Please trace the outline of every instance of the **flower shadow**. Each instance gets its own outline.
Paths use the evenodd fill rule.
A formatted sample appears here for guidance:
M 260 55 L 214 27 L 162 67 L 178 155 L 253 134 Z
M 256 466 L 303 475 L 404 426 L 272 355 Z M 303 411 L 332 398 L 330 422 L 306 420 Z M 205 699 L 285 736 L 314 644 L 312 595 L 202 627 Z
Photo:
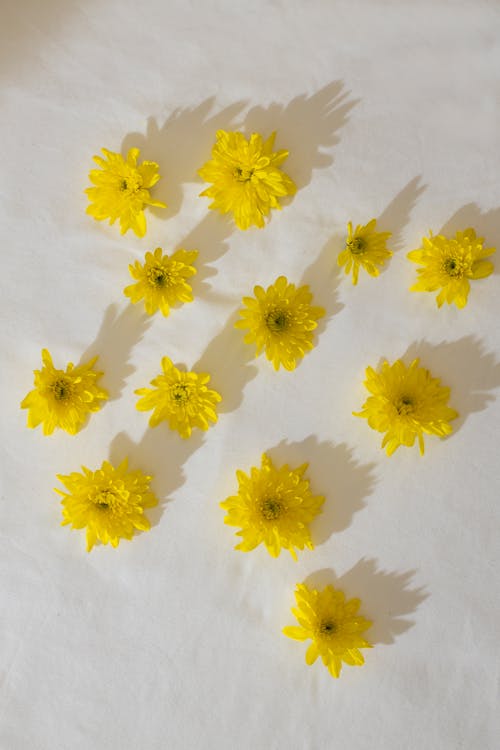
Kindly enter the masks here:
M 470 203 L 461 208 L 444 224 L 439 233 L 448 236 L 452 236 L 458 231 L 462 231 L 467 228 L 471 227 L 476 230 L 477 234 L 485 238 L 485 247 L 493 247 L 497 248 L 497 254 L 500 250 L 500 208 L 493 209 L 489 211 L 482 211 L 475 203 Z M 500 274 L 500 262 L 495 262 L 495 255 L 486 259 L 493 262 L 494 266 L 493 274 Z
M 320 589 L 330 584 L 342 590 L 348 598 L 360 598 L 361 602 L 360 613 L 374 623 L 367 633 L 368 640 L 374 645 L 394 643 L 395 639 L 414 625 L 414 621 L 408 618 L 429 595 L 423 588 L 412 588 L 411 584 L 416 571 L 412 570 L 402 573 L 381 571 L 376 560 L 363 558 L 339 578 L 332 569 L 324 569 L 313 573 L 304 581 L 308 586 Z
M 196 106 L 188 108 L 178 108 L 171 113 L 161 126 L 154 117 L 148 117 L 146 133 L 131 133 L 126 135 L 122 143 L 122 153 L 126 153 L 129 148 L 136 147 L 141 148 L 141 159 L 157 161 L 162 178 L 154 189 L 154 199 L 164 201 L 167 205 L 167 209 L 149 209 L 160 218 L 169 218 L 177 214 L 181 207 L 183 196 L 182 183 L 201 181 L 197 176 L 197 171 L 208 158 L 218 129 L 232 129 L 235 125 L 235 119 L 248 104 L 244 101 L 236 102 L 214 113 L 215 97 L 211 96 Z
M 239 316 L 239 308 L 232 313 L 222 329 L 208 345 L 204 352 L 193 368 L 196 372 L 208 372 L 211 376 L 211 385 L 223 396 L 217 411 L 221 414 L 228 413 L 239 407 L 242 402 L 244 387 L 257 375 L 258 369 L 253 363 L 254 357 L 254 348 L 243 342 L 243 334 L 233 327 Z
M 187 250 L 196 249 L 200 253 L 195 264 L 197 268 L 197 274 L 191 279 L 190 283 L 193 289 L 194 296 L 197 297 L 209 291 L 210 285 L 206 283 L 208 279 L 216 275 L 217 271 L 208 264 L 215 262 L 227 252 L 229 245 L 226 241 L 232 233 L 234 228 L 227 217 L 218 216 L 213 212 L 209 212 L 184 238 L 179 245 Z
M 332 534 L 347 529 L 351 524 L 355 513 L 363 509 L 366 504 L 365 500 L 373 491 L 376 481 L 374 473 L 375 464 L 361 464 L 353 457 L 353 450 L 343 443 L 338 445 L 328 442 L 320 442 L 316 436 L 311 435 L 302 441 L 290 443 L 285 440 L 275 447 L 266 451 L 279 466 L 287 462 L 293 469 L 305 462 L 310 463 L 305 477 L 310 480 L 312 494 L 322 494 L 326 497 L 322 512 L 311 524 L 312 539 L 317 546 L 327 541 Z
M 150 326 L 152 321 L 150 317 L 133 305 L 128 305 L 118 313 L 118 307 L 117 303 L 112 303 L 107 308 L 99 331 L 95 339 L 89 346 L 80 359 L 81 364 L 98 355 L 97 368 L 102 368 L 104 372 L 102 383 L 103 387 L 107 389 L 110 395 L 109 400 L 115 400 L 119 398 L 127 379 L 136 369 L 129 362 L 130 355 L 133 348 L 141 339 Z
M 459 412 L 459 417 L 451 422 L 455 433 L 460 428 L 470 414 L 485 410 L 489 403 L 495 400 L 495 395 L 490 392 L 500 386 L 500 363 L 496 361 L 495 354 L 485 351 L 483 342 L 473 334 L 453 342 L 442 342 L 438 344 L 431 344 L 425 341 L 415 342 L 408 348 L 403 358 L 407 364 L 417 357 L 420 357 L 420 364 L 429 369 L 433 377 L 439 377 L 442 384 L 451 388 L 450 406 Z
M 332 317 L 343 309 L 344 305 L 338 301 L 338 289 L 341 277 L 340 270 L 336 262 L 335 248 L 339 241 L 338 235 L 334 235 L 328 240 L 315 260 L 305 269 L 299 285 L 309 285 L 313 296 L 312 304 L 321 306 L 325 309 L 326 313 L 319 321 L 314 333 L 319 336 L 326 328 L 328 323 Z
M 424 184 L 420 184 L 422 177 L 419 175 L 412 179 L 407 184 L 386 207 L 379 216 L 377 222 L 377 231 L 390 231 L 392 235 L 387 242 L 388 248 L 394 252 L 400 251 L 404 246 L 404 241 L 403 232 L 411 217 L 411 213 L 421 195 L 428 187 Z M 386 264 L 380 269 L 382 273 L 386 269 L 388 264 Z
M 185 477 L 182 467 L 194 452 L 203 444 L 204 435 L 196 430 L 189 439 L 183 440 L 180 436 L 161 425 L 155 428 L 147 428 L 140 441 L 136 443 L 124 432 L 120 432 L 111 443 L 109 451 L 109 459 L 114 465 L 118 465 L 125 457 L 129 458 L 130 469 L 141 469 L 144 473 L 152 475 L 151 489 L 158 498 L 158 505 L 148 510 L 147 514 L 152 526 L 158 524 L 164 512 L 166 504 L 171 501 L 172 494 L 184 483 Z
M 275 102 L 266 107 L 258 106 L 251 108 L 245 118 L 245 127 L 248 132 L 260 132 L 267 138 L 273 131 L 277 131 L 277 147 L 287 149 L 290 153 L 284 167 L 300 189 L 309 184 L 314 170 L 330 166 L 334 160 L 333 154 L 327 152 L 340 141 L 339 132 L 348 122 L 348 115 L 360 100 L 350 98 L 350 92 L 345 89 L 342 81 L 338 80 L 330 83 L 311 95 L 303 94 L 297 96 L 285 105 Z
M 180 212 L 183 196 L 182 184 L 188 182 L 201 182 L 196 172 L 209 158 L 217 130 L 222 129 L 233 130 L 238 128 L 250 132 L 259 131 L 266 137 L 274 130 L 278 131 L 279 140 L 290 152 L 287 162 L 287 169 L 300 189 L 310 183 L 314 169 L 325 168 L 333 163 L 333 156 L 327 152 L 340 141 L 339 132 L 347 122 L 349 113 L 359 101 L 351 98 L 342 81 L 333 81 L 312 95 L 303 94 L 296 97 L 287 104 L 273 103 L 267 107 L 257 106 L 250 109 L 243 118 L 242 112 L 250 105 L 248 101 L 240 100 L 218 111 L 214 111 L 216 100 L 214 95 L 193 107 L 175 109 L 161 126 L 155 117 L 148 118 L 145 134 L 137 132 L 126 134 L 121 145 L 123 155 L 132 147 L 141 148 L 141 159 L 157 161 L 162 178 L 154 189 L 154 198 L 168 204 L 166 209 L 150 208 L 151 212 L 161 218 L 169 218 Z

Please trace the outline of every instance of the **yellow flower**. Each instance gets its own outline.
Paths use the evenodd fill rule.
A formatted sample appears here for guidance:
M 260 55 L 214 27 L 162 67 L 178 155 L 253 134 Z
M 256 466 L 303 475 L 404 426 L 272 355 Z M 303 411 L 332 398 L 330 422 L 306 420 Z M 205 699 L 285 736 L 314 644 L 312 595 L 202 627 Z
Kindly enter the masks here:
M 441 307 L 444 302 L 450 304 L 455 303 L 458 308 L 462 308 L 466 305 L 470 288 L 469 279 L 479 279 L 489 276 L 493 270 L 493 263 L 482 260 L 496 252 L 495 248 L 483 248 L 484 238 L 477 237 L 474 229 L 469 228 L 462 232 L 457 232 L 454 239 L 449 239 L 441 235 L 435 236 L 431 233 L 429 238 L 424 237 L 422 241 L 423 247 L 408 253 L 408 259 L 423 266 L 417 270 L 419 277 L 416 283 L 411 287 L 411 291 L 440 291 L 436 298 L 437 306 Z
M 303 478 L 308 465 L 304 464 L 296 469 L 292 469 L 286 464 L 277 469 L 268 456 L 263 453 L 261 469 L 252 467 L 249 477 L 243 471 L 237 471 L 239 486 L 238 495 L 229 497 L 219 505 L 227 511 L 224 521 L 227 525 L 241 527 L 237 534 L 243 540 L 234 548 L 248 552 L 263 542 L 271 556 L 277 557 L 282 549 L 288 549 L 294 559 L 297 559 L 295 549 L 313 548 L 308 525 L 321 510 L 325 498 L 321 496 L 313 496 L 309 487 L 309 481 Z
M 391 236 L 391 232 L 376 232 L 376 219 L 372 219 L 366 226 L 358 225 L 353 233 L 352 221 L 347 224 L 348 234 L 345 249 L 339 254 L 337 262 L 340 267 L 345 266 L 345 273 L 349 274 L 352 268 L 352 282 L 355 286 L 358 281 L 359 267 L 363 267 L 370 275 L 375 277 L 379 275 L 379 269 L 392 254 L 386 247 L 386 241 Z
M 99 156 L 92 157 L 101 169 L 90 170 L 89 177 L 94 186 L 85 190 L 91 202 L 86 211 L 97 220 L 109 219 L 111 225 L 119 218 L 121 235 L 132 229 L 139 238 L 146 234 L 146 221 L 143 209 L 147 205 L 166 208 L 166 204 L 152 199 L 149 191 L 160 179 L 157 162 L 145 161 L 137 165 L 140 150 L 132 147 L 128 152 L 125 160 L 120 154 L 102 148 L 106 160 Z
M 178 302 L 189 302 L 193 300 L 192 289 L 186 280 L 197 273 L 196 268 L 192 265 L 198 256 L 198 250 L 189 251 L 179 249 L 170 256 L 162 254 L 162 248 L 156 248 L 154 253 L 147 252 L 143 266 L 137 260 L 134 265 L 129 265 L 130 274 L 138 282 L 125 288 L 124 293 L 134 304 L 143 299 L 146 312 L 151 315 L 160 309 L 164 316 L 169 316 L 171 306 Z
M 357 613 L 360 605 L 360 600 L 356 598 L 346 601 L 344 593 L 329 585 L 322 590 L 310 589 L 306 584 L 297 584 L 295 594 L 297 608 L 292 608 L 292 612 L 300 625 L 283 627 L 283 633 L 290 638 L 303 641 L 312 640 L 306 652 L 305 659 L 308 665 L 313 664 L 319 656 L 333 677 L 339 678 L 343 662 L 351 666 L 360 666 L 364 664 L 364 658 L 359 649 L 372 647 L 370 643 L 363 637 L 363 633 L 371 627 L 372 623 Z
M 252 225 L 264 228 L 264 217 L 268 215 L 272 208 L 281 209 L 279 198 L 296 193 L 296 187 L 291 178 L 279 168 L 290 152 L 283 150 L 273 152 L 275 132 L 264 142 L 261 134 L 253 133 L 248 141 L 242 133 L 219 130 L 216 135 L 217 139 L 212 151 L 212 158 L 198 171 L 202 179 L 213 184 L 199 195 L 214 199 L 209 208 L 223 213 L 233 213 L 235 224 L 244 231 Z
M 368 397 L 361 412 L 353 414 L 357 416 L 367 418 L 369 426 L 375 430 L 385 433 L 382 443 L 382 448 L 386 447 L 387 455 L 391 455 L 400 445 L 413 446 L 417 437 L 421 454 L 424 453 L 424 433 L 433 434 L 442 438 L 453 432 L 449 421 L 457 417 L 458 413 L 448 406 L 450 389 L 441 385 L 439 379 L 432 377 L 429 371 L 419 365 L 419 360 L 415 359 L 408 368 L 400 359 L 391 365 L 385 360 L 379 373 L 375 372 L 371 367 L 367 368 L 365 386 L 372 395 Z
M 51 435 L 55 428 L 61 428 L 72 434 L 77 433 L 83 425 L 89 413 L 98 411 L 103 406 L 100 402 L 108 398 L 108 393 L 96 384 L 103 373 L 92 369 L 97 357 L 84 364 L 76 366 L 69 362 L 65 370 L 59 370 L 54 367 L 50 353 L 47 349 L 42 349 L 43 369 L 34 371 L 34 390 L 30 391 L 21 403 L 21 408 L 28 409 L 27 427 L 35 428 L 42 422 L 44 435 Z
M 208 430 L 211 422 L 215 423 L 218 418 L 215 410 L 217 403 L 221 401 L 221 395 L 214 390 L 210 390 L 206 385 L 210 380 L 210 375 L 204 373 L 184 372 L 175 367 L 169 357 L 162 357 L 162 364 L 163 374 L 159 375 L 150 382 L 155 388 L 141 388 L 134 392 L 141 396 L 136 405 L 137 411 L 154 411 L 149 421 L 150 427 L 154 427 L 163 421 L 167 421 L 170 429 L 178 431 L 182 438 L 189 438 L 193 428 L 197 427 L 203 430 Z
M 298 361 L 305 353 L 313 348 L 313 331 L 317 326 L 317 320 L 325 314 L 324 308 L 311 306 L 312 295 L 307 284 L 296 289 L 294 284 L 288 283 L 286 277 L 280 276 L 275 283 L 265 290 L 260 286 L 254 286 L 255 298 L 243 297 L 243 303 L 247 306 L 240 311 L 242 319 L 235 322 L 235 327 L 250 330 L 243 339 L 248 344 L 256 343 L 256 356 L 265 350 L 267 359 L 273 362 L 276 371 L 281 366 L 288 370 L 294 370 Z
M 57 475 L 58 480 L 66 487 L 67 492 L 57 489 L 54 490 L 64 498 L 61 502 L 63 518 L 61 525 L 70 525 L 75 529 L 86 528 L 87 551 L 90 551 L 97 541 L 117 547 L 121 538 L 131 540 L 136 530 L 145 531 L 150 529 L 150 523 L 143 510 L 158 505 L 158 500 L 149 488 L 152 477 L 144 474 L 139 470 L 129 471 L 127 458 L 116 468 L 106 460 L 102 464 L 101 469 L 91 471 L 82 465 L 83 473 L 73 472 L 67 476 Z

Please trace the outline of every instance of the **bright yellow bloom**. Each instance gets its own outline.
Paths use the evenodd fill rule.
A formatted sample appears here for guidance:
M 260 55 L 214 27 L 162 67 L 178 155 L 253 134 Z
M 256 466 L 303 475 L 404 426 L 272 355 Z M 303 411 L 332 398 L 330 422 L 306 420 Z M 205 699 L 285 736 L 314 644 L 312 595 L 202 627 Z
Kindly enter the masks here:
M 192 289 L 186 280 L 197 273 L 196 268 L 192 265 L 198 256 L 198 250 L 188 251 L 180 248 L 170 256 L 164 255 L 161 248 L 156 248 L 154 253 L 146 252 L 144 265 L 136 261 L 134 265 L 129 265 L 130 274 L 138 282 L 125 288 L 124 293 L 134 304 L 144 299 L 144 304 L 147 314 L 151 315 L 160 309 L 164 316 L 169 316 L 171 306 L 177 303 L 189 302 L 193 300 Z
M 193 428 L 197 427 L 203 430 L 208 430 L 211 422 L 217 422 L 216 406 L 221 400 L 220 394 L 214 390 L 210 390 L 207 386 L 211 376 L 205 373 L 185 372 L 176 368 L 168 357 L 162 357 L 162 364 L 163 374 L 159 375 L 151 381 L 152 388 L 141 388 L 134 392 L 142 397 L 137 401 L 136 408 L 140 411 L 154 411 L 149 421 L 150 427 L 155 427 L 163 421 L 167 421 L 170 429 L 178 431 L 182 438 L 189 438 Z
M 96 385 L 103 373 L 92 369 L 97 357 L 84 364 L 75 367 L 70 361 L 65 370 L 59 370 L 54 367 L 50 353 L 47 349 L 42 349 L 42 370 L 34 370 L 34 389 L 30 391 L 21 403 L 21 408 L 28 409 L 27 427 L 34 428 L 43 423 L 43 434 L 50 435 L 58 427 L 72 434 L 77 433 L 83 425 L 89 413 L 98 411 L 102 406 L 101 401 L 108 399 L 108 392 Z
M 86 211 L 97 220 L 109 219 L 111 225 L 119 218 L 121 235 L 132 229 L 139 238 L 146 234 L 146 221 L 143 209 L 147 205 L 166 208 L 166 204 L 152 199 L 149 191 L 160 179 L 157 162 L 145 161 L 137 165 L 140 149 L 130 148 L 125 159 L 119 154 L 102 148 L 106 160 L 99 156 L 92 157 L 101 169 L 90 170 L 89 177 L 94 186 L 85 190 L 91 202 Z
M 379 276 L 379 269 L 392 254 L 386 247 L 387 239 L 391 236 L 391 232 L 376 232 L 376 219 L 372 219 L 366 226 L 358 225 L 353 233 L 352 221 L 347 224 L 348 234 L 345 249 L 339 254 L 337 262 L 340 267 L 345 266 L 345 273 L 349 274 L 352 268 L 352 284 L 357 285 L 360 265 L 373 277 Z
M 213 184 L 199 195 L 214 199 L 209 207 L 223 214 L 232 212 L 236 225 L 244 231 L 253 225 L 264 228 L 264 217 L 268 215 L 272 208 L 281 209 L 279 198 L 296 193 L 296 186 L 290 177 L 279 168 L 290 152 L 283 150 L 273 152 L 275 132 L 264 142 L 261 135 L 253 133 L 248 141 L 241 132 L 229 132 L 218 130 L 216 136 L 217 140 L 212 149 L 212 158 L 198 171 L 202 179 Z
M 313 664 L 319 656 L 333 677 L 339 678 L 343 662 L 351 666 L 360 666 L 364 664 L 364 658 L 359 649 L 372 647 L 370 643 L 363 637 L 363 633 L 371 627 L 372 623 L 356 613 L 360 606 L 360 600 L 356 598 L 346 601 L 344 593 L 329 585 L 322 590 L 310 589 L 306 584 L 297 584 L 295 594 L 297 608 L 292 608 L 292 612 L 300 625 L 283 627 L 283 633 L 290 638 L 303 641 L 312 640 L 306 652 L 305 659 L 308 665 Z
M 417 281 L 410 289 L 414 291 L 427 291 L 431 292 L 441 289 L 436 299 L 437 304 L 440 308 L 445 301 L 449 304 L 455 303 L 458 308 L 462 308 L 466 305 L 470 288 L 469 279 L 479 279 L 489 276 L 493 270 L 493 263 L 482 260 L 496 252 L 495 248 L 483 248 L 484 238 L 477 237 L 474 229 L 469 228 L 462 232 L 457 232 L 454 239 L 449 239 L 441 235 L 435 236 L 431 234 L 429 238 L 424 237 L 422 241 L 423 247 L 408 253 L 408 259 L 423 266 L 417 270 L 419 277 Z
M 56 476 L 68 491 L 54 490 L 64 498 L 61 502 L 63 518 L 61 525 L 70 525 L 75 529 L 86 528 L 87 551 L 90 551 L 97 541 L 117 547 L 121 538 L 131 540 L 136 530 L 145 531 L 150 529 L 150 523 L 143 510 L 158 505 L 158 500 L 149 488 L 152 477 L 144 474 L 139 470 L 129 471 L 127 458 L 116 468 L 107 461 L 102 462 L 101 470 L 91 471 L 82 465 L 83 473 L 73 472 L 67 476 L 61 475 Z
M 304 464 L 296 469 L 292 469 L 286 464 L 279 468 L 275 467 L 270 458 L 263 453 L 261 468 L 252 468 L 249 476 L 240 470 L 236 473 L 239 484 L 238 494 L 230 497 L 220 504 L 227 512 L 224 521 L 227 525 L 241 527 L 237 534 L 243 540 L 234 548 L 247 552 L 264 543 L 271 556 L 277 557 L 282 549 L 288 549 L 294 559 L 297 559 L 295 549 L 314 548 L 307 525 L 320 513 L 325 497 L 312 495 L 309 486 L 309 480 L 302 478 L 309 464 Z
M 386 447 L 386 455 L 391 455 L 400 445 L 413 446 L 417 437 L 421 454 L 424 453 L 424 433 L 433 434 L 442 438 L 453 432 L 449 421 L 457 417 L 458 413 L 448 406 L 450 389 L 441 385 L 439 379 L 432 377 L 429 371 L 419 365 L 419 360 L 415 359 L 408 368 L 400 359 L 391 365 L 387 361 L 383 362 L 380 373 L 375 372 L 371 367 L 367 368 L 365 386 L 371 394 L 363 405 L 363 410 L 353 415 L 367 418 L 369 426 L 375 430 L 385 433 L 382 443 L 382 448 Z
M 243 339 L 248 344 L 256 343 L 256 357 L 264 350 L 268 359 L 272 362 L 277 371 L 281 365 L 288 370 L 294 370 L 298 361 L 305 353 L 313 348 L 313 331 L 317 326 L 317 320 L 326 314 L 324 308 L 311 306 L 312 295 L 307 284 L 298 288 L 287 281 L 286 277 L 280 276 L 275 283 L 265 290 L 260 286 L 254 286 L 254 297 L 243 297 L 243 303 L 247 306 L 240 311 L 241 319 L 235 323 L 235 327 L 250 330 Z

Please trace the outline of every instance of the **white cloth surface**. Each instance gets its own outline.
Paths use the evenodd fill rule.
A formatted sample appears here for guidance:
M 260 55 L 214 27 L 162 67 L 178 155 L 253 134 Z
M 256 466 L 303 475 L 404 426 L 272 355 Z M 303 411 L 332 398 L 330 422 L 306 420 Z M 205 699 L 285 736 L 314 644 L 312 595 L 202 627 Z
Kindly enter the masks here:
M 0 35 L 1 121 L 2 368 L 1 621 L 0 749 L 5 750 L 418 750 L 494 750 L 498 736 L 498 458 L 500 306 L 497 254 L 495 275 L 473 284 L 467 308 L 436 307 L 434 295 L 408 292 L 417 268 L 405 258 L 429 230 L 451 232 L 473 225 L 490 245 L 500 246 L 500 6 L 486 0 L 364 0 L 319 1 L 3 0 Z M 325 512 L 313 524 L 314 551 L 272 559 L 262 547 L 247 555 L 233 550 L 236 539 L 218 503 L 237 490 L 235 471 L 257 465 L 264 449 L 279 462 L 308 463 L 313 491 L 326 495 Z M 297 195 L 262 230 L 238 231 L 209 211 L 196 170 L 207 160 L 218 128 L 277 133 L 277 147 L 291 150 L 284 168 L 299 185 Z M 350 414 L 364 403 L 364 367 L 415 355 L 451 389 L 451 405 L 461 413 L 450 439 L 428 438 L 423 459 L 415 446 L 387 458 L 380 448 L 381 435 Z M 117 547 L 98 546 L 87 555 L 83 533 L 62 527 L 55 475 L 127 456 L 133 466 L 152 474 L 162 508 L 151 512 L 154 528 Z M 316 303 L 328 309 L 314 348 L 293 373 L 274 371 L 263 357 L 256 359 L 232 325 L 242 296 L 282 275 L 311 285 Z M 330 582 L 362 600 L 362 613 L 374 621 L 365 667 L 344 669 L 338 681 L 318 662 L 310 668 L 304 662 L 305 645 L 283 637 L 281 627 L 292 623 L 293 587 L 303 580 L 322 586 Z M 30 388 L 44 346 L 60 366 L 97 353 L 111 399 L 77 436 L 27 429 L 19 403 Z M 155 193 L 169 208 L 147 212 L 148 235 L 142 239 L 85 215 L 90 158 L 103 146 L 118 151 L 133 145 L 160 164 L 162 179 Z M 211 374 L 213 386 L 223 394 L 219 423 L 186 442 L 163 426 L 150 430 L 132 392 L 159 373 L 161 356 Z M 181 246 L 200 251 L 193 303 L 149 319 L 121 293 L 129 282 L 128 265 L 159 245 L 167 252 Z M 335 266 L 348 220 L 364 224 L 374 216 L 392 236 L 393 257 L 378 280 L 362 274 L 357 288 Z

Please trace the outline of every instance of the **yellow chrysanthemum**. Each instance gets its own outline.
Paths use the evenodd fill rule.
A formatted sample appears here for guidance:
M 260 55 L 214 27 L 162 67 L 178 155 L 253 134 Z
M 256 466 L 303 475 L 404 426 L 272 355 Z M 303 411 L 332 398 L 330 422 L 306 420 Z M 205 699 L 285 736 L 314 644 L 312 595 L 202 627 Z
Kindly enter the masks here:
M 149 423 L 152 428 L 164 421 L 168 422 L 170 429 L 178 431 L 182 438 L 189 438 L 193 428 L 197 427 L 203 430 L 207 430 L 211 423 L 217 422 L 216 406 L 221 400 L 220 394 L 214 390 L 210 390 L 207 386 L 211 376 L 205 373 L 185 372 L 177 369 L 168 357 L 162 357 L 162 364 L 163 373 L 152 380 L 151 384 L 155 388 L 141 388 L 134 392 L 142 397 L 137 401 L 136 408 L 140 411 L 147 411 L 154 410 Z
M 224 521 L 227 525 L 241 527 L 237 534 L 243 540 L 234 548 L 248 553 L 263 542 L 272 557 L 277 557 L 282 549 L 288 549 L 294 559 L 298 559 L 294 549 L 314 548 L 307 525 L 320 513 L 325 497 L 312 495 L 308 482 L 303 476 L 309 464 L 304 464 L 296 469 L 292 469 L 286 464 L 279 468 L 275 467 L 270 458 L 265 453 L 262 457 L 261 468 L 252 468 L 249 476 L 238 470 L 237 477 L 239 484 L 238 494 L 230 497 L 220 504 L 227 512 Z
M 423 246 L 419 249 L 409 252 L 407 257 L 414 262 L 423 266 L 417 270 L 419 277 L 416 283 L 411 287 L 411 291 L 426 291 L 431 292 L 441 289 L 436 299 L 437 304 L 440 308 L 445 301 L 449 304 L 455 303 L 458 308 L 462 308 L 466 305 L 470 288 L 469 279 L 479 279 L 489 276 L 493 270 L 493 264 L 483 259 L 496 252 L 495 248 L 483 248 L 484 238 L 477 237 L 474 229 L 469 228 L 462 232 L 457 232 L 454 239 L 449 239 L 442 235 L 424 237 L 422 241 Z
M 366 226 L 358 225 L 353 233 L 352 221 L 347 224 L 348 235 L 346 241 L 345 249 L 339 254 L 337 262 L 340 267 L 345 266 L 345 273 L 349 274 L 352 268 L 352 284 L 357 285 L 360 266 L 366 270 L 370 275 L 375 277 L 379 275 L 379 269 L 392 254 L 386 247 L 386 243 L 391 234 L 390 232 L 376 232 L 376 219 L 372 219 Z
M 170 312 L 170 307 L 177 303 L 189 302 L 193 300 L 192 289 L 186 280 L 197 273 L 196 268 L 192 265 L 198 256 L 198 250 L 188 251 L 180 248 L 170 256 L 164 255 L 161 248 L 156 248 L 154 253 L 146 252 L 144 265 L 137 260 L 134 265 L 129 265 L 130 274 L 138 282 L 124 288 L 124 294 L 135 304 L 143 299 L 146 312 L 151 315 L 160 309 L 164 316 L 168 316 Z
M 111 225 L 119 218 L 121 235 L 132 229 L 139 238 L 146 234 L 146 221 L 143 208 L 147 205 L 166 208 L 166 204 L 152 199 L 149 191 L 160 179 L 157 162 L 145 161 L 138 165 L 137 161 L 140 151 L 137 147 L 129 149 L 125 160 L 120 154 L 102 148 L 106 160 L 99 156 L 92 157 L 101 169 L 90 170 L 89 177 L 94 186 L 85 190 L 91 202 L 86 211 L 97 220 L 109 219 Z
M 248 140 L 242 133 L 219 130 L 216 135 L 217 140 L 212 150 L 212 158 L 198 171 L 202 179 L 212 185 L 200 194 L 213 199 L 209 207 L 223 214 L 232 212 L 236 225 L 244 231 L 253 225 L 264 227 L 264 217 L 268 215 L 272 208 L 280 209 L 279 198 L 296 193 L 296 186 L 290 177 L 279 168 L 290 152 L 283 150 L 272 152 L 276 133 L 274 133 L 264 142 L 261 135 L 254 132 Z
M 64 498 L 61 502 L 63 518 L 61 525 L 70 525 L 75 529 L 86 528 L 87 551 L 90 551 L 97 541 L 117 547 L 121 539 L 131 540 L 136 530 L 145 531 L 150 529 L 150 523 L 144 513 L 144 509 L 156 506 L 159 502 L 149 488 L 152 477 L 144 474 L 139 470 L 129 471 L 127 458 L 116 468 L 106 460 L 102 464 L 101 469 L 91 471 L 82 465 L 82 472 L 73 472 L 67 476 L 61 475 L 56 476 L 66 488 L 67 492 L 57 489 L 54 490 Z
M 255 297 L 243 297 L 243 303 L 247 306 L 240 311 L 241 319 L 235 323 L 235 327 L 249 330 L 243 340 L 250 344 L 255 343 L 257 357 L 264 349 L 268 360 L 272 362 L 277 371 L 281 365 L 288 370 L 294 370 L 298 361 L 305 353 L 313 348 L 313 331 L 317 326 L 317 322 L 325 313 L 324 308 L 311 306 L 312 295 L 307 284 L 298 288 L 281 275 L 266 291 L 260 286 L 254 286 Z
M 370 427 L 375 430 L 385 433 L 382 443 L 382 448 L 386 448 L 387 455 L 391 455 L 400 445 L 413 446 L 417 437 L 421 454 L 424 453 L 424 433 L 437 435 L 442 438 L 453 432 L 449 422 L 457 417 L 458 413 L 448 406 L 450 389 L 441 385 L 439 379 L 432 377 L 429 371 L 419 365 L 419 360 L 415 359 L 408 368 L 400 359 L 391 365 L 385 360 L 382 365 L 381 371 L 377 373 L 371 367 L 367 368 L 365 386 L 372 395 L 368 397 L 361 412 L 353 415 L 366 418 Z
M 21 403 L 21 408 L 28 409 L 27 426 L 33 429 L 42 423 L 44 435 L 51 435 L 56 428 L 61 428 L 71 434 L 77 433 L 83 425 L 89 413 L 98 411 L 108 396 L 108 392 L 98 386 L 97 382 L 103 374 L 92 369 L 97 357 L 84 364 L 75 367 L 70 361 L 64 371 L 55 368 L 48 349 L 42 349 L 42 370 L 34 370 L 34 389 L 30 391 Z
M 297 607 L 291 610 L 300 625 L 283 627 L 283 633 L 290 638 L 301 641 L 312 640 L 305 654 L 306 664 L 311 665 L 320 657 L 332 676 L 339 678 L 343 662 L 351 666 L 360 666 L 364 664 L 364 658 L 359 649 L 373 647 L 363 636 L 363 633 L 371 627 L 372 622 L 357 614 L 360 606 L 360 600 L 356 598 L 346 601 L 344 593 L 329 585 L 322 590 L 310 589 L 306 584 L 297 584 L 295 594 Z

